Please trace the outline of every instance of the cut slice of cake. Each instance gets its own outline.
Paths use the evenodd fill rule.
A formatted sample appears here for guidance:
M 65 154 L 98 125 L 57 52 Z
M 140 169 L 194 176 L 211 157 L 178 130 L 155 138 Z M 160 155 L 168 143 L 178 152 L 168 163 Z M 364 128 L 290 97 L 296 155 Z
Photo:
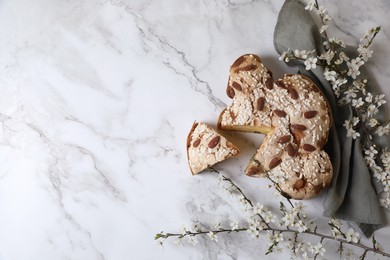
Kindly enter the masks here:
M 204 123 L 194 122 L 190 132 L 187 139 L 187 154 L 190 168 L 193 175 L 197 174 L 215 164 L 225 160 L 231 157 L 239 154 L 239 149 L 225 138 L 221 135 L 215 130 Z

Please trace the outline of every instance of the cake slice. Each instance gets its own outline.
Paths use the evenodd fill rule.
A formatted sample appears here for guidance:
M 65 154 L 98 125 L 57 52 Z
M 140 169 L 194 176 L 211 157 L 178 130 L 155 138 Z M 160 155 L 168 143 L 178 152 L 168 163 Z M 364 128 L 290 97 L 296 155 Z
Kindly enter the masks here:
M 215 130 L 204 123 L 194 122 L 194 123 L 190 132 L 187 139 L 187 154 L 190 168 L 193 175 L 197 174 L 215 164 L 225 160 L 231 157 L 239 154 L 239 149 L 230 142 L 224 137 Z

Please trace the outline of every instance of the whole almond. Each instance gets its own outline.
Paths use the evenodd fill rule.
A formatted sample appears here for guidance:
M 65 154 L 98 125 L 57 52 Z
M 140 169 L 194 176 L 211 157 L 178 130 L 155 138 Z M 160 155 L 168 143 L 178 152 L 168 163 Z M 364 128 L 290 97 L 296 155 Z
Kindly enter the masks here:
M 246 170 L 246 174 L 249 176 L 251 176 L 259 174 L 263 172 L 261 168 L 262 167 L 255 166 L 251 166 L 250 168 Z
M 232 87 L 237 90 L 240 91 L 242 91 L 242 88 L 240 84 L 234 81 L 232 84 Z
M 291 143 L 287 144 L 286 149 L 286 150 L 289 156 L 294 157 L 295 157 L 297 152 L 293 145 Z
M 233 121 L 234 123 L 234 121 L 237 117 L 237 115 L 235 115 L 233 111 L 229 110 L 230 117 L 231 117 Z
M 300 189 L 304 187 L 305 183 L 305 180 L 301 179 L 298 179 L 295 183 L 293 187 L 296 189 Z
M 265 83 L 266 87 L 270 90 L 274 89 L 273 88 L 273 82 L 272 78 L 268 78 Z
M 245 56 L 242 56 L 240 57 L 233 63 L 231 67 L 236 67 L 243 63 L 245 60 Z
M 316 149 L 313 145 L 309 144 L 303 144 L 303 148 L 305 151 L 312 152 L 316 150 Z
M 290 127 L 293 131 L 303 131 L 307 129 L 308 128 L 304 125 L 298 124 L 291 124 Z
M 209 149 L 210 148 L 213 148 L 217 146 L 220 141 L 220 136 L 216 136 L 210 140 L 208 144 Z
M 316 116 L 318 112 L 314 110 L 310 110 L 312 111 L 308 111 L 304 112 L 304 116 L 307 120 L 308 119 L 312 118 Z
M 277 86 L 281 87 L 282 88 L 286 88 L 286 87 L 283 81 L 280 80 L 275 82 Z
M 281 136 L 278 140 L 279 143 L 284 144 L 290 141 L 291 137 L 290 135 L 283 135 L 285 136 Z
M 313 85 L 312 85 L 310 89 L 314 91 L 315 92 L 319 92 L 319 90 L 317 86 Z
M 257 69 L 257 66 L 253 64 L 250 64 L 244 67 L 238 69 L 240 70 L 243 71 L 249 71 Z
M 285 117 L 287 115 L 286 112 L 285 112 L 282 110 L 274 110 L 274 113 L 279 117 Z
M 281 158 L 276 157 L 272 159 L 269 164 L 269 169 L 272 169 L 276 167 L 282 162 Z
M 226 91 L 228 97 L 232 99 L 234 98 L 235 94 L 235 92 L 233 88 L 229 86 Z
M 256 103 L 256 107 L 258 111 L 262 111 L 264 107 L 265 101 L 264 97 L 259 97 Z
M 194 148 L 198 147 L 201 141 L 199 138 L 193 142 L 193 146 Z
M 291 97 L 291 98 L 295 100 L 298 99 L 299 96 L 297 91 L 293 88 L 289 88 L 288 90 Z

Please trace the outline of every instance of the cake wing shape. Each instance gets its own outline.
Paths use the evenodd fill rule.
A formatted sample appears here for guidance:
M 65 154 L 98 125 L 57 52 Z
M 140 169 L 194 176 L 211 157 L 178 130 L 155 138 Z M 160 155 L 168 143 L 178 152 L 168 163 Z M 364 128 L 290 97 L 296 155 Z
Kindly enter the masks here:
M 231 157 L 239 154 L 239 149 L 230 142 L 224 137 L 215 130 L 207 125 L 203 123 L 195 122 L 192 127 L 187 139 L 187 152 L 188 160 L 191 171 L 193 175 L 197 174 L 215 164 L 225 160 Z
M 220 114 L 218 127 L 222 129 L 262 133 L 267 135 L 259 149 L 250 161 L 246 171 L 247 176 L 262 177 L 266 171 L 270 178 L 278 184 L 283 192 L 296 199 L 309 199 L 320 193 L 331 181 L 333 174 L 333 170 L 328 154 L 321 149 L 327 141 L 331 122 L 330 110 L 326 99 L 317 86 L 308 78 L 298 74 L 286 75 L 281 79 L 274 81 L 271 73 L 262 63 L 258 56 L 251 54 L 247 54 L 238 58 L 231 67 L 226 94 L 232 99 L 232 103 Z

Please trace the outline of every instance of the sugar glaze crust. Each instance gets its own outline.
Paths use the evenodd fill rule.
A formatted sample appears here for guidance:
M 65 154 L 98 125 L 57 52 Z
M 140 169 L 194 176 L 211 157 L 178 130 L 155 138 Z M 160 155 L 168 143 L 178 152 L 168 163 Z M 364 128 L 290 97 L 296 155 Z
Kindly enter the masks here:
M 227 90 L 228 96 L 232 98 L 232 104 L 221 113 L 218 125 L 221 129 L 266 133 L 267 135 L 263 143 L 251 160 L 246 170 L 247 175 L 257 177 L 263 176 L 264 172 L 268 171 L 271 177 L 275 178 L 284 192 L 295 199 L 308 199 L 315 196 L 330 183 L 333 175 L 333 170 L 328 154 L 322 150 L 328 138 L 328 134 L 331 124 L 331 119 L 329 105 L 320 90 L 310 79 L 298 74 L 286 75 L 281 79 L 274 81 L 271 73 L 261 62 L 258 56 L 251 54 L 247 54 L 238 58 L 231 67 Z
M 190 168 L 193 175 L 198 173 L 217 163 L 239 154 L 238 148 L 236 147 L 224 137 L 215 131 L 215 130 L 203 123 L 194 122 L 190 132 L 187 138 L 187 155 Z

